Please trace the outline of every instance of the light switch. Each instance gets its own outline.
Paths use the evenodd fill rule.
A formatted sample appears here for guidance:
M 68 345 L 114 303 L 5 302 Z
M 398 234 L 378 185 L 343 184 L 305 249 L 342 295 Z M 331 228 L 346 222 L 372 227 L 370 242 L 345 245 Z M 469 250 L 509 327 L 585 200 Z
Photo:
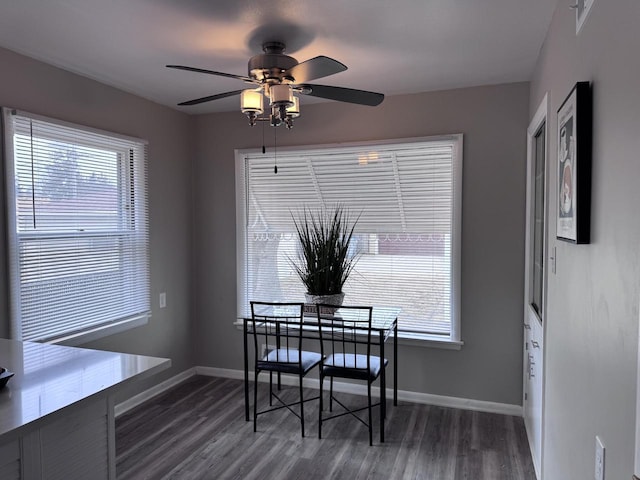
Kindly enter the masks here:
M 162 292 L 159 296 L 159 307 L 161 308 L 165 308 L 166 306 L 166 292 Z

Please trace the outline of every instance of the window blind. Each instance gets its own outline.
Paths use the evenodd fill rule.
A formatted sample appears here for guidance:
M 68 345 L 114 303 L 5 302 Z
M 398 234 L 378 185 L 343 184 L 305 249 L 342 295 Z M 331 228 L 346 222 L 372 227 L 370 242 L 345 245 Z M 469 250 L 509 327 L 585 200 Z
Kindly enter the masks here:
M 4 110 L 7 154 L 5 163 L 8 191 L 11 294 L 13 337 L 25 340 L 49 341 L 150 314 L 150 288 L 146 178 L 146 142 L 50 120 L 20 112 Z
M 239 315 L 247 315 L 249 300 L 283 301 L 304 299 L 304 288 L 290 263 L 296 259 L 297 239 L 292 217 L 300 214 L 304 208 L 315 210 L 343 205 L 354 219 L 358 220 L 351 246 L 353 253 L 358 252 L 358 260 L 354 271 L 344 287 L 345 304 L 402 306 L 399 326 L 402 331 L 457 337 L 457 291 L 459 262 L 458 247 L 461 158 L 461 135 L 430 140 L 395 143 L 303 149 L 278 150 L 277 157 L 259 152 L 240 152 L 237 157 L 238 227 Z M 274 165 L 277 161 L 278 173 L 274 175 Z

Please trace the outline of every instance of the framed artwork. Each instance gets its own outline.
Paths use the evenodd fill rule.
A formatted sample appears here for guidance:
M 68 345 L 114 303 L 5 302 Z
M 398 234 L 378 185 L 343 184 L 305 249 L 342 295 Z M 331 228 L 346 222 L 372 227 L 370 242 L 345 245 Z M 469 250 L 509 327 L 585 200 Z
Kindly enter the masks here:
M 590 243 L 591 166 L 591 92 L 589 82 L 577 82 L 558 110 L 557 117 L 558 139 L 557 202 L 557 223 L 556 235 L 558 239 L 578 244 Z

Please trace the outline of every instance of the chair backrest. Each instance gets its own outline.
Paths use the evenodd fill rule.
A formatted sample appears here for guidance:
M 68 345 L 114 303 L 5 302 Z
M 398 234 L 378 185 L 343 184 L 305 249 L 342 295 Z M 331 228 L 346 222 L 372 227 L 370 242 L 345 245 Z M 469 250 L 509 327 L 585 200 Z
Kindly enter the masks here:
M 319 304 L 316 309 L 320 335 L 321 355 L 332 355 L 338 360 L 333 366 L 368 372 L 370 368 L 372 334 L 371 330 L 373 307 L 367 306 L 342 306 L 332 315 L 323 312 L 335 310 L 335 306 Z M 357 355 L 366 357 L 366 363 L 356 360 Z
M 302 334 L 303 311 L 304 303 L 274 302 L 251 301 L 251 319 L 247 320 L 249 333 L 253 336 L 256 363 L 296 363 L 301 364 L 301 357 L 300 353 Z M 269 357 L 269 353 L 274 350 L 278 350 L 278 355 Z

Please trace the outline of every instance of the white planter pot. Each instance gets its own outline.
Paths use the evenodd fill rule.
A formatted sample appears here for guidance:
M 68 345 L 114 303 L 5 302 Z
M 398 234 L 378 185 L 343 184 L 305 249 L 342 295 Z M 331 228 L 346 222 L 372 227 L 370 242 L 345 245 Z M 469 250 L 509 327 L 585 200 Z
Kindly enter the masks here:
M 335 307 L 323 307 L 320 313 L 323 315 L 333 316 L 336 310 L 342 305 L 345 293 L 341 293 L 329 295 L 312 295 L 306 292 L 305 295 L 306 305 L 320 304 L 331 305 Z M 315 307 L 305 307 L 305 311 L 315 315 L 316 309 Z
M 308 293 L 305 293 L 305 299 L 306 303 L 311 304 L 324 304 L 333 305 L 338 307 L 342 305 L 344 298 L 345 294 L 341 292 L 342 293 L 327 295 L 312 295 Z

